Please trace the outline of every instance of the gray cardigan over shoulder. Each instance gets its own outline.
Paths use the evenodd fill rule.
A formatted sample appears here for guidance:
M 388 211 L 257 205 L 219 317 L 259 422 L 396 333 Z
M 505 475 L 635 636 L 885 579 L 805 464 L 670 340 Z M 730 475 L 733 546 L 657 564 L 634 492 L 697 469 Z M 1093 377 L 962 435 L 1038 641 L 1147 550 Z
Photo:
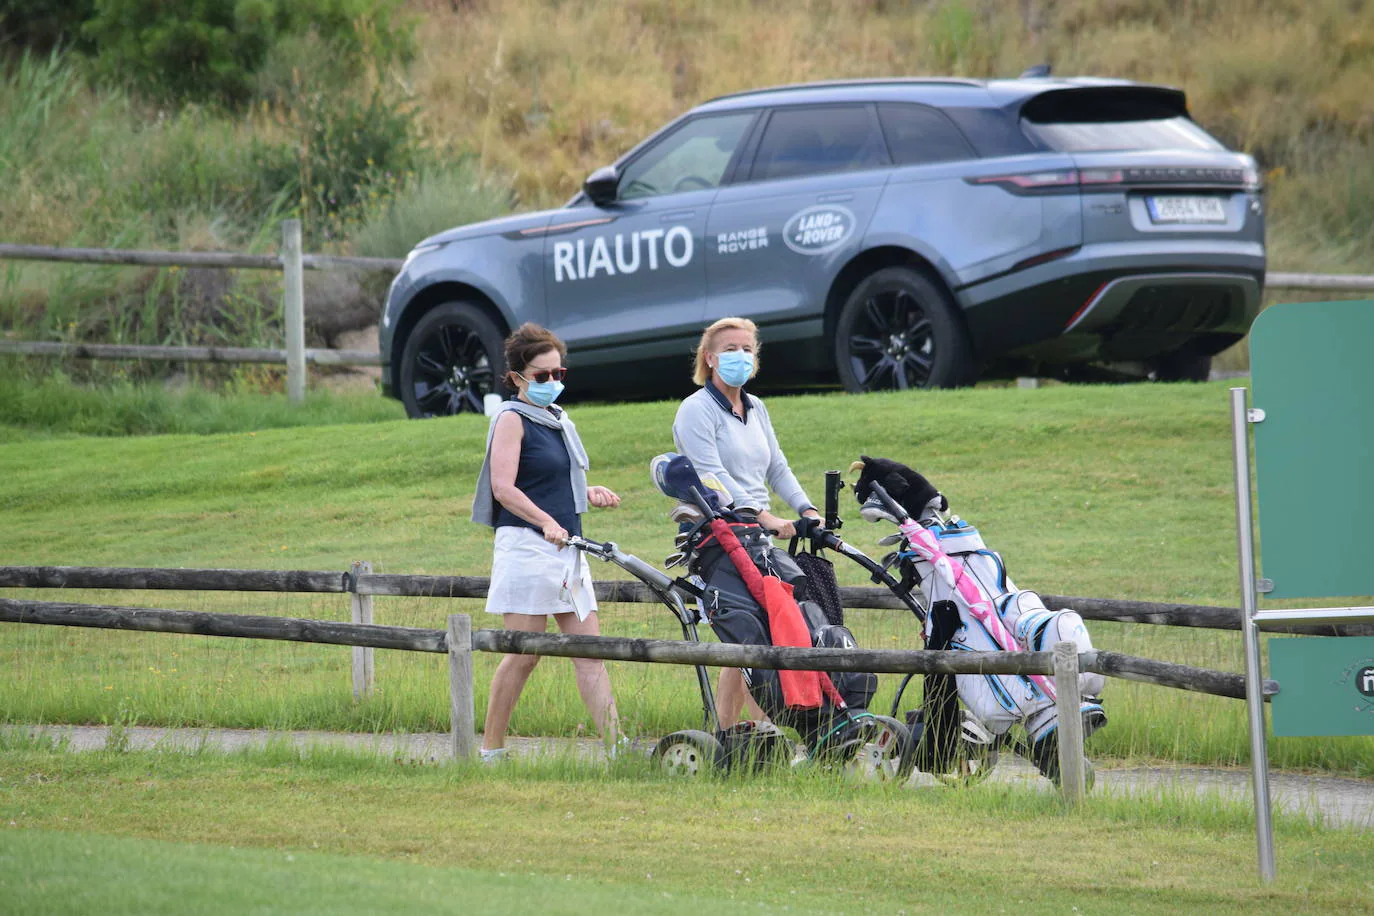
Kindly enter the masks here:
M 494 526 L 495 504 L 491 486 L 491 444 L 497 421 L 504 412 L 513 411 L 532 421 L 561 431 L 570 459 L 570 478 L 576 511 L 579 515 L 587 512 L 587 472 L 589 459 L 574 425 L 566 412 L 559 408 L 539 408 L 518 400 L 506 400 L 491 420 L 487 437 L 486 454 L 478 479 L 471 517 L 472 522 Z

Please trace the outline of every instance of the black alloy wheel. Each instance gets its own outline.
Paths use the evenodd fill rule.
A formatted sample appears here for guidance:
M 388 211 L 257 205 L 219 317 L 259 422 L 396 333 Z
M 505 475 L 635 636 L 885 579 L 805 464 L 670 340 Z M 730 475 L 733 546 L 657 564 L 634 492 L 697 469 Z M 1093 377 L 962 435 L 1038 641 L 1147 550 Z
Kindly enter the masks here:
M 943 289 L 923 274 L 911 268 L 895 267 L 876 271 L 857 286 L 841 310 L 836 329 L 835 354 L 840 381 L 851 392 L 957 387 L 971 383 L 977 377 L 968 337 L 950 299 Z
M 503 336 L 496 324 L 478 307 L 469 303 L 445 303 L 426 313 L 411 331 L 402 349 L 400 391 L 408 416 L 412 418 L 447 416 L 466 412 L 483 413 L 485 395 L 499 392 L 500 378 L 504 373 Z

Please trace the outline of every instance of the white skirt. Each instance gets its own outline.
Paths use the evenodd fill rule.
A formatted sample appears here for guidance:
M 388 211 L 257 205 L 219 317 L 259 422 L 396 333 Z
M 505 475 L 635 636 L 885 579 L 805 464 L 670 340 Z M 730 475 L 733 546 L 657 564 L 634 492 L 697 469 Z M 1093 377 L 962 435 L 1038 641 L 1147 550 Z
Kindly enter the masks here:
M 486 606 L 486 613 L 541 615 L 576 613 L 581 620 L 598 609 L 589 564 L 578 549 L 558 547 L 546 541 L 537 530 L 516 526 L 503 526 L 496 528 L 490 584 Z

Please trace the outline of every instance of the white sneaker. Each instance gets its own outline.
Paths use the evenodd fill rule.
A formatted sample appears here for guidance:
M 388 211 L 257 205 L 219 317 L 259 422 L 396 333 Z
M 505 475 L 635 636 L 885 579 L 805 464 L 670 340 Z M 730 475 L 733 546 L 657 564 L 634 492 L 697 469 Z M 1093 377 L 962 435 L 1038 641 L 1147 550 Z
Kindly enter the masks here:
M 633 742 L 628 736 L 622 735 L 613 744 L 609 745 L 606 751 L 606 756 L 607 760 L 614 761 L 627 754 L 633 750 Z
M 480 760 L 483 765 L 495 765 L 504 762 L 508 757 L 508 748 L 504 747 L 488 749 L 483 747 L 480 751 Z

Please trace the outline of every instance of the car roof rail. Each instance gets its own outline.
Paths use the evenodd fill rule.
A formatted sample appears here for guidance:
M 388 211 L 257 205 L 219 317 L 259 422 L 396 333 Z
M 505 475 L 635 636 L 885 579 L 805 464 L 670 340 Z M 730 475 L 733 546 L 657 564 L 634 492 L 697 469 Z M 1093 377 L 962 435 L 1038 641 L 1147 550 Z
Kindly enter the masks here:
M 895 77 L 891 78 L 843 79 L 817 81 L 746 90 L 710 98 L 707 102 L 771 93 L 801 91 L 820 89 L 870 86 L 907 85 L 950 86 L 982 88 L 986 81 L 968 78 L 948 77 Z
M 1029 67 L 1020 74 L 1018 78 L 1022 79 L 1039 78 L 1045 78 L 1050 76 L 1052 69 L 1051 65 L 1047 63 L 1043 63 Z

